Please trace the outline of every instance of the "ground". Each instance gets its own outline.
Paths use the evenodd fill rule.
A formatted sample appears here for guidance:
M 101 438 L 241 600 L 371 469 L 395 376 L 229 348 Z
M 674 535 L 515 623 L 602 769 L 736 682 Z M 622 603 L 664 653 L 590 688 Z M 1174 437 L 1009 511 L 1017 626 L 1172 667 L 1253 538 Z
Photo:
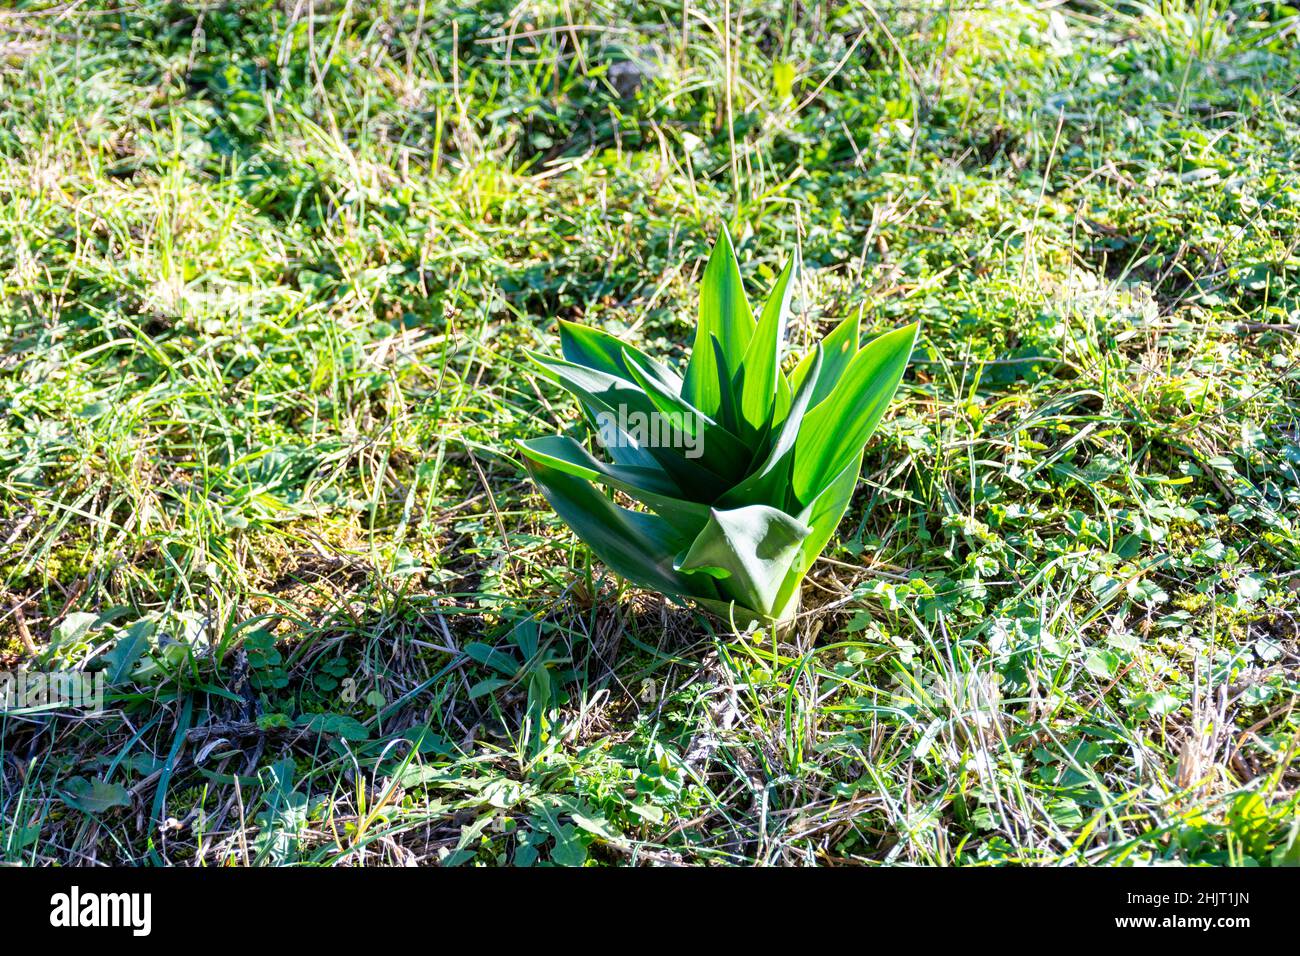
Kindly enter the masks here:
M 1297 10 L 1275 2 L 1021 3 L 520 2 L 116 2 L 20 3 L 0 14 L 0 658 L 5 670 L 78 668 L 104 675 L 105 711 L 39 710 L 0 716 L 0 860 L 26 863 L 317 864 L 1296 864 L 1300 662 L 1300 205 Z M 522 473 L 513 441 L 581 427 L 573 401 L 529 370 L 523 348 L 554 349 L 558 317 L 609 329 L 671 363 L 685 359 L 704 257 L 726 224 L 755 298 L 797 247 L 807 267 L 791 343 L 797 353 L 854 310 L 871 336 L 920 318 L 918 353 L 868 452 L 853 506 L 805 587 L 798 627 L 775 642 L 622 583 L 590 557 Z

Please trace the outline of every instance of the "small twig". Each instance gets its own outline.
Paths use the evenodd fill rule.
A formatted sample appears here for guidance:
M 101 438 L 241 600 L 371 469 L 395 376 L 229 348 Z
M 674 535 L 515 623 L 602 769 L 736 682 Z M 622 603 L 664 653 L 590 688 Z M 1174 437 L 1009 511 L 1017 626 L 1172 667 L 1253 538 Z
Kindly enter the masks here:
M 72 586 L 60 611 L 55 615 L 54 620 L 57 621 L 63 618 L 85 591 L 87 587 L 88 575 L 87 578 L 80 579 Z
M 39 656 L 39 649 L 34 640 L 27 625 L 21 603 L 14 603 L 12 610 L 20 639 L 28 655 L 34 658 Z
M 185 733 L 188 742 L 199 742 L 215 737 L 247 738 L 275 733 L 295 731 L 301 732 L 302 728 L 269 726 L 264 728 L 254 721 L 233 720 L 213 723 L 192 728 Z

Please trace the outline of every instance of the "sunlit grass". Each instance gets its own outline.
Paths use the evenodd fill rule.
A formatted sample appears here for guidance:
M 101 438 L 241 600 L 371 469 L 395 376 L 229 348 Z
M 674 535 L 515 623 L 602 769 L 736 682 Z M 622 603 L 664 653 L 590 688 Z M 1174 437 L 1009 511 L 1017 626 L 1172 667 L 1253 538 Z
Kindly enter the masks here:
M 1270 5 L 1197 3 L 1150 6 L 908 5 L 877 20 L 857 5 L 730 4 L 736 20 L 723 31 L 721 3 L 622 5 L 551 7 L 317 4 L 312 22 L 271 1 L 187 12 L 150 1 L 54 17 L 31 6 L 0 14 L 0 667 L 103 667 L 116 677 L 107 714 L 0 717 L 0 853 L 6 861 L 230 863 L 1187 863 L 1295 863 L 1300 447 L 1296 24 Z M 523 350 L 556 351 L 556 318 L 601 328 L 681 367 L 712 237 L 730 227 L 756 302 L 799 247 L 806 283 L 788 335 L 800 352 L 861 309 L 864 338 L 918 319 L 924 332 L 837 534 L 805 583 L 796 630 L 773 646 L 616 579 L 551 514 L 511 449 L 577 416 L 559 391 L 530 372 Z

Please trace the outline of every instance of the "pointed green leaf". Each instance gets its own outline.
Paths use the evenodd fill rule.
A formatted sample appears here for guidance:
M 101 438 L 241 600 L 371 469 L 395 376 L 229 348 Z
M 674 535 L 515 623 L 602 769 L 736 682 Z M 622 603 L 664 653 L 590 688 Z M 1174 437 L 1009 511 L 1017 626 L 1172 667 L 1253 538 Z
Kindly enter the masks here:
M 629 353 L 625 357 L 638 385 L 643 389 L 661 416 L 661 423 L 671 425 L 680 435 L 680 447 L 675 449 L 677 454 L 687 458 L 698 458 L 701 465 L 731 482 L 738 478 L 749 461 L 750 450 L 722 424 L 712 419 L 677 395 L 669 392 L 642 369 L 638 359 Z
M 663 470 L 656 459 L 648 450 L 638 447 L 631 437 L 615 427 L 612 431 L 615 440 L 602 446 L 606 452 L 618 465 L 623 466 Z M 602 422 L 585 406 L 580 403 L 580 410 L 583 419 L 593 434 L 602 435 Z M 603 434 L 605 438 L 609 438 L 611 429 L 606 427 Z
M 703 576 L 683 574 L 674 568 L 674 557 L 689 541 L 662 518 L 628 510 L 615 504 L 586 481 L 536 460 L 526 459 L 526 466 L 553 509 L 602 562 L 619 575 L 641 586 L 676 595 L 699 593 L 706 595 L 715 590 Z
M 711 336 L 710 344 L 714 352 L 715 362 L 720 384 L 720 404 L 717 416 L 720 422 L 733 434 L 739 436 L 741 432 L 739 418 L 739 405 L 740 383 L 743 382 L 744 370 L 735 371 L 727 359 L 721 343 L 716 336 Z M 745 454 L 746 464 L 750 455 Z
M 648 414 L 656 410 L 654 403 L 639 384 L 634 380 L 565 360 L 551 357 L 525 350 L 526 355 L 548 379 L 573 394 L 593 416 L 603 412 L 616 412 L 621 406 L 627 413 L 642 412 Z
M 732 368 L 738 368 L 755 327 L 755 322 L 746 299 L 735 253 L 729 236 L 724 228 L 715 245 L 705 270 L 701 285 L 701 297 L 696 334 L 682 389 L 682 397 L 709 416 L 717 415 L 721 400 L 721 385 L 710 338 L 716 335 Z
M 843 319 L 822 342 L 823 362 L 815 383 L 810 406 L 815 408 L 831 393 L 859 349 L 861 312 Z M 797 365 L 791 376 L 792 388 L 798 389 L 811 368 L 811 351 Z
M 561 347 L 564 358 L 573 363 L 630 380 L 632 375 L 623 358 L 624 349 L 637 357 L 646 372 L 672 393 L 680 394 L 682 383 L 681 377 L 664 365 L 643 352 L 602 330 L 581 326 L 565 320 L 559 320 Z
M 632 489 L 668 497 L 679 496 L 682 490 L 658 466 L 647 468 L 605 463 L 596 458 L 578 442 L 567 436 L 555 435 L 517 442 L 518 446 L 526 456 L 584 479 L 599 481 L 622 490 Z
M 788 493 L 797 439 L 810 402 L 816 374 L 821 362 L 820 346 L 816 346 L 813 355 L 813 378 L 806 380 L 792 401 L 791 407 L 762 464 L 751 471 L 744 480 L 726 492 L 717 502 L 720 506 L 737 507 L 746 504 L 766 504 L 775 507 L 784 507 L 790 497 Z
M 778 394 L 778 381 L 781 377 L 779 363 L 794 285 L 792 280 L 797 268 L 797 260 L 792 257 L 780 274 L 763 310 L 755 332 L 746 350 L 741 368 L 744 376 L 739 416 L 750 435 L 756 435 L 768 422 Z
M 585 480 L 599 482 L 624 492 L 652 509 L 685 537 L 694 537 L 707 522 L 710 509 L 706 505 L 681 499 L 679 490 L 660 468 L 649 469 L 607 464 L 598 460 L 577 442 L 565 436 L 549 436 L 517 443 L 528 459 Z
M 803 579 L 832 537 L 851 500 L 857 484 L 863 456 L 860 452 L 797 517 L 812 529 L 800 547 L 800 556 L 792 563 L 775 603 L 780 607 L 792 600 L 798 592 Z
M 524 350 L 525 356 L 538 367 L 544 377 L 568 391 L 579 399 L 584 420 L 595 433 L 608 435 L 610 428 L 602 428 L 597 419 L 600 412 L 613 412 L 604 393 L 613 389 L 637 389 L 634 383 L 607 372 Z M 642 467 L 656 467 L 656 458 L 647 450 L 641 448 L 624 433 L 620 431 L 616 436 L 619 440 L 606 445 L 606 450 L 618 464 Z M 616 399 L 616 392 L 609 396 Z
M 646 456 L 665 470 L 682 489 L 691 489 L 690 497 L 711 502 L 730 484 L 730 480 L 707 467 L 699 460 L 683 457 L 681 450 L 644 445 L 618 426 L 621 408 L 625 419 L 633 413 L 649 417 L 659 413 L 658 406 L 640 385 L 608 373 L 526 351 L 526 355 L 538 366 L 546 377 L 575 395 L 584 406 L 590 423 L 603 438 L 618 438 L 616 442 L 606 442 L 606 448 L 619 464 L 649 465 Z
M 784 375 L 779 375 L 777 383 L 777 394 L 774 401 L 767 433 L 767 437 L 778 434 L 780 428 L 788 414 L 792 405 L 793 395 L 798 386 L 789 381 Z
M 862 451 L 898 387 L 915 343 L 918 325 L 913 324 L 881 336 L 858 352 L 829 396 L 805 415 L 795 447 L 792 489 L 800 502 L 809 503 Z

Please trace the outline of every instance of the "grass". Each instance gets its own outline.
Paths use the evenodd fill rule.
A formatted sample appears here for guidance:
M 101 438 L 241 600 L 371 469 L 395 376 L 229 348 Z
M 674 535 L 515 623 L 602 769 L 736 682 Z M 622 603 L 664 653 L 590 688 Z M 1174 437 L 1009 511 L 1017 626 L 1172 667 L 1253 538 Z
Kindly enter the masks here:
M 111 679 L 107 712 L 0 715 L 0 859 L 13 863 L 328 864 L 1284 864 L 1300 862 L 1297 783 L 1300 575 L 1300 114 L 1296 12 L 1277 3 L 855 4 L 685 3 L 166 3 L 22 3 L 0 14 L 0 655 L 4 669 L 104 668 Z M 573 403 L 527 369 L 522 349 L 554 350 L 556 317 L 605 328 L 672 362 L 685 355 L 704 257 L 721 224 L 729 224 L 756 298 L 797 245 L 809 272 L 792 343 L 804 348 L 854 309 L 872 334 L 922 319 L 916 358 L 868 453 L 853 506 L 807 583 L 797 629 L 778 644 L 620 583 L 588 556 L 524 478 L 512 444 L 578 421 Z

